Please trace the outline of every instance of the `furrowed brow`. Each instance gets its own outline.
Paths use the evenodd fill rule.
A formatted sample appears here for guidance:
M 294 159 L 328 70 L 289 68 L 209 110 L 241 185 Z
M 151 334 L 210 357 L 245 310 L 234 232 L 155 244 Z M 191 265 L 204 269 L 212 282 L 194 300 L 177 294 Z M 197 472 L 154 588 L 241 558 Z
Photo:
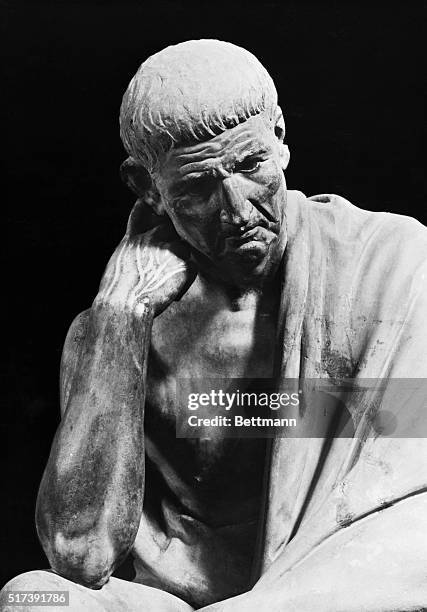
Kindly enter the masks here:
M 203 178 L 210 174 L 205 172 L 192 172 L 185 175 L 180 178 L 173 183 L 171 190 L 174 194 L 178 193 L 187 187 L 190 182 Z
M 182 177 L 180 181 L 181 183 L 186 184 L 192 181 L 199 179 L 204 178 L 207 176 L 213 176 L 213 172 L 190 172 Z
M 194 157 L 204 159 L 211 156 L 223 148 L 223 143 L 209 141 L 196 145 L 179 149 L 179 153 L 176 154 L 176 159 L 183 163 L 187 160 L 191 159 Z
M 235 157 L 237 162 L 240 162 L 245 159 L 258 156 L 269 153 L 271 149 L 269 146 L 260 143 L 251 139 L 246 141 L 242 142 L 235 152 Z
M 206 157 L 201 159 L 196 156 L 188 156 L 188 158 L 183 164 L 180 158 L 181 164 L 178 166 L 177 171 L 180 176 L 184 176 L 195 173 L 214 173 L 216 169 L 224 163 L 232 163 L 239 162 L 248 157 L 265 154 L 269 152 L 270 148 L 264 144 L 254 140 L 250 139 L 242 140 L 238 143 L 233 143 L 233 146 L 228 149 L 224 150 L 221 154 L 214 157 Z
M 189 175 L 200 175 L 214 172 L 216 166 L 219 164 L 220 160 L 219 158 L 210 158 L 198 161 L 194 161 L 181 166 L 177 170 L 178 174 L 183 178 L 186 177 L 189 181 Z
M 255 138 L 249 129 L 245 129 L 238 133 L 224 133 L 210 141 L 193 146 L 180 149 L 176 154 L 175 158 L 179 164 L 184 165 L 189 163 L 202 161 L 210 158 L 221 157 L 229 147 L 233 149 L 240 146 L 242 142 L 250 142 Z

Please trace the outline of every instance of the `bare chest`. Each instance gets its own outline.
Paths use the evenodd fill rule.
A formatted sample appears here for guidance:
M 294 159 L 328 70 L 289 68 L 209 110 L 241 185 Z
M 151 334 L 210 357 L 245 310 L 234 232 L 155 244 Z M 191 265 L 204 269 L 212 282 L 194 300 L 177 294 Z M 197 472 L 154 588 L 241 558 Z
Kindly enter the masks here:
M 245 379 L 268 378 L 272 376 L 276 328 L 276 312 L 272 305 L 264 304 L 262 309 L 258 303 L 250 303 L 248 307 L 236 310 L 225 306 L 218 296 L 197 295 L 192 299 L 176 304 L 154 321 L 147 376 L 147 403 L 166 417 L 175 417 L 176 411 L 182 409 L 171 401 L 180 380 L 215 379 L 219 381 L 224 380 L 225 387 L 231 379 Z
M 155 320 L 147 374 L 146 429 L 149 440 L 147 451 L 156 465 L 156 471 L 174 475 L 169 480 L 169 485 L 180 499 L 186 498 L 186 506 L 200 516 L 215 515 L 221 522 L 234 519 L 247 506 L 247 517 L 254 514 L 261 490 L 265 448 L 265 440 L 225 438 L 218 430 L 210 439 L 176 439 L 175 422 L 177 411 L 188 410 L 177 402 L 177 387 L 181 380 L 215 379 L 217 383 L 223 380 L 224 389 L 234 379 L 268 378 L 272 376 L 276 320 L 273 306 L 260 309 L 258 305 L 238 310 L 226 308 L 220 299 L 209 299 L 204 295 L 197 295 L 173 306 Z

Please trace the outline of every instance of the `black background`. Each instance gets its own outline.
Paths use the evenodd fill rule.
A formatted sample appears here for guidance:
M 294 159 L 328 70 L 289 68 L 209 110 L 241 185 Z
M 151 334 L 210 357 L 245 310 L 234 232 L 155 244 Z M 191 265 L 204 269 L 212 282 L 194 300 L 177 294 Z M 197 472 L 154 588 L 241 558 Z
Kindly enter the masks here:
M 413 215 L 426 224 L 425 130 L 426 2 L 418 2 L 274 2 L 104 2 L 46 2 L 1 1 L 2 87 L 2 117 L 7 136 L 1 149 L 4 174 L 2 215 L 8 220 L 2 232 L 7 251 L 2 270 L 3 299 L 8 309 L 2 327 L 4 362 L 0 422 L 2 465 L 1 470 L 0 585 L 19 572 L 48 566 L 37 539 L 33 515 L 37 489 L 58 420 L 58 375 L 61 347 L 73 316 L 90 305 L 107 259 L 122 236 L 133 197 L 120 182 L 118 168 L 125 155 L 118 135 L 118 111 L 122 94 L 140 62 L 163 47 L 189 38 L 221 38 L 248 48 L 264 63 L 276 82 L 287 125 L 287 139 L 292 155 L 287 175 L 288 187 L 310 194 L 336 192 L 363 208 Z

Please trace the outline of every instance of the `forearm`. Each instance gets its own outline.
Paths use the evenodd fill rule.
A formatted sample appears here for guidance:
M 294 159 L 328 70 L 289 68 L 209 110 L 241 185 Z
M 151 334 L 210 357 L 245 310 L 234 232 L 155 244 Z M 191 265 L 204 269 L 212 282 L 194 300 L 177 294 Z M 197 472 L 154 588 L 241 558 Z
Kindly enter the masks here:
M 94 587 L 102 585 L 132 545 L 138 528 L 142 510 L 144 481 L 143 409 L 145 396 L 145 371 L 153 315 L 148 305 L 138 313 L 115 308 L 95 301 L 89 317 L 87 333 L 78 366 L 72 384 L 68 405 L 54 441 L 39 493 L 37 508 L 37 524 L 40 538 L 53 569 L 73 580 Z

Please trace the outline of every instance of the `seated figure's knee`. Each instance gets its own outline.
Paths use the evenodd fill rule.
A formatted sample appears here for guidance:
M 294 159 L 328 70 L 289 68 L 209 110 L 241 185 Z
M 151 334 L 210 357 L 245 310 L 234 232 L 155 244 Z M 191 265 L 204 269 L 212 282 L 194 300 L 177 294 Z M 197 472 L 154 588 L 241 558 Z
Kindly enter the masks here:
M 52 612 L 148 612 L 193 612 L 193 608 L 183 601 L 173 595 L 155 588 L 119 579 L 112 577 L 100 590 L 93 590 L 70 581 L 49 570 L 38 570 L 21 574 L 7 583 L 0 592 L 0 612 L 40 612 L 41 608 L 38 606 L 10 604 L 9 594 L 14 595 L 19 591 L 46 592 L 68 592 L 69 603 L 67 607 L 54 605 L 45 609 Z
M 24 573 L 14 578 L 7 583 L 0 592 L 0 612 L 33 612 L 40 611 L 41 608 L 34 603 L 34 607 L 27 602 L 23 605 L 18 604 L 21 596 L 17 593 L 27 592 L 31 592 L 39 594 L 42 592 L 49 593 L 68 592 L 69 606 L 51 604 L 47 609 L 53 612 L 80 612 L 83 610 L 87 610 L 91 612 L 110 612 L 110 607 L 104 605 L 99 600 L 98 591 L 92 591 L 68 580 L 49 570 L 37 570 Z

